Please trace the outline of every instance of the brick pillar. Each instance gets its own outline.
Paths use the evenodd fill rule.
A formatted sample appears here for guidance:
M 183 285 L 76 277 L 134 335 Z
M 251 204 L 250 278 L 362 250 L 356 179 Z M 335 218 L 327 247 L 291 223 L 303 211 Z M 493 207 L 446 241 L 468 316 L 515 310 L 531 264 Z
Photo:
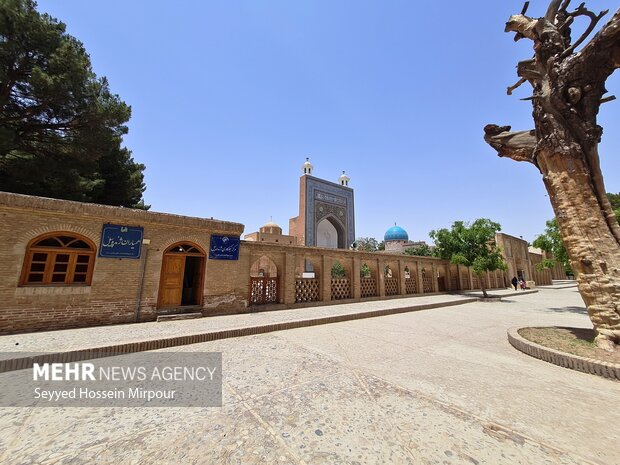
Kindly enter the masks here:
M 401 295 L 405 295 L 406 293 L 406 287 L 405 270 L 404 272 L 405 265 L 402 260 L 398 260 L 398 270 L 399 290 L 399 294 Z
M 434 261 L 431 265 L 432 275 L 432 284 L 433 292 L 438 292 L 438 284 L 437 271 L 437 267 Z
M 331 268 L 333 264 L 331 258 L 327 256 L 323 255 L 322 257 L 321 264 L 322 269 L 321 272 L 321 300 L 324 302 L 331 302 Z
M 446 291 L 452 291 L 451 269 L 450 263 L 449 263 L 445 265 L 446 274 L 445 277 L 445 283 Z
M 360 274 L 361 270 L 361 262 L 359 257 L 354 257 L 353 260 L 352 274 L 351 278 L 352 294 L 353 299 L 361 299 L 361 278 Z
M 282 286 L 281 299 L 282 303 L 289 305 L 295 303 L 295 269 L 296 257 L 291 253 L 285 253 L 285 263 L 283 272 L 278 285 Z
M 457 289 L 455 290 L 462 290 L 461 277 L 461 265 L 458 265 L 457 263 Z
M 385 273 L 384 269 L 385 265 L 385 261 L 381 258 L 377 260 L 378 277 L 377 275 L 378 295 L 380 297 L 385 297 Z
M 473 290 L 474 289 L 473 280 L 473 275 L 471 267 L 467 267 L 469 280 L 469 288 Z
M 423 294 L 424 292 L 423 282 L 422 273 L 422 266 L 420 262 L 416 261 L 417 284 L 419 294 Z

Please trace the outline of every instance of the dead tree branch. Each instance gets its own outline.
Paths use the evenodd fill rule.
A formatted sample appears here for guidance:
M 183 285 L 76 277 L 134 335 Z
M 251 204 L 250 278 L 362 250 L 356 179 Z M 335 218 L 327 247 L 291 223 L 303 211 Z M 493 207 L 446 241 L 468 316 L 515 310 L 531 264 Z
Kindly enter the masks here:
M 516 161 L 523 161 L 536 164 L 535 157 L 535 150 L 537 146 L 537 140 L 533 130 L 525 131 L 510 132 L 511 126 L 499 126 L 491 124 L 484 127 L 485 135 L 483 139 L 497 151 L 499 156 L 510 158 Z
M 565 57 L 573 53 L 576 48 L 583 43 L 592 32 L 601 19 L 610 11 L 608 10 L 604 10 L 597 15 L 590 11 L 585 7 L 585 3 L 582 3 L 574 12 L 568 13 L 568 17 L 567 23 L 572 22 L 577 16 L 586 16 L 590 19 L 590 23 L 582 35 L 568 48 L 563 52 L 562 57 Z M 559 28 L 561 30 L 566 26 L 563 26 Z

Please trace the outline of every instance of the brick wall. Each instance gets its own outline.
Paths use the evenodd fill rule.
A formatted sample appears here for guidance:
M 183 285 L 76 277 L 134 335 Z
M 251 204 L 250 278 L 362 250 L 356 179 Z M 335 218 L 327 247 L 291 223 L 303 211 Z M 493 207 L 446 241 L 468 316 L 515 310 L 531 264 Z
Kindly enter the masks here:
M 205 316 L 255 311 L 249 305 L 251 267 L 262 257 L 267 257 L 277 267 L 278 305 L 289 307 L 296 306 L 296 286 L 306 261 L 312 263 L 320 289 L 319 301 L 324 304 L 332 303 L 332 289 L 331 268 L 337 260 L 344 266 L 350 285 L 351 301 L 361 300 L 360 268 L 367 264 L 376 283 L 376 298 L 384 298 L 396 288 L 402 296 L 415 283 L 415 293 L 438 292 L 437 274 L 441 274 L 447 291 L 469 288 L 460 286 L 471 281 L 471 272 L 467 268 L 449 266 L 448 262 L 430 257 L 415 257 L 398 254 L 383 254 L 335 249 L 241 241 L 238 261 L 207 259 L 211 234 L 241 236 L 243 225 L 236 223 L 27 196 L 0 192 L 0 330 L 0 334 L 110 324 L 130 323 L 136 321 L 153 321 L 162 310 L 157 308 L 164 252 L 170 247 L 181 242 L 189 242 L 205 252 L 202 298 L 198 306 Z M 96 257 L 91 285 L 19 285 L 27 246 L 32 239 L 51 232 L 67 232 L 85 236 L 99 248 L 102 226 L 107 223 L 144 227 L 144 237 L 151 242 L 143 247 L 142 260 Z M 387 292 L 384 271 L 387 264 L 391 268 L 393 282 L 389 283 Z M 138 299 L 143 265 L 144 269 L 143 289 L 139 303 Z M 412 280 L 408 285 L 405 273 L 406 267 Z M 426 277 L 426 287 L 422 278 L 423 271 Z
M 144 237 L 149 240 L 148 252 L 145 264 L 144 284 L 140 306 L 140 321 L 154 320 L 163 254 L 167 248 L 177 242 L 189 241 L 208 251 L 211 234 L 240 235 L 244 228 L 241 224 L 158 213 L 4 193 L 0 193 L 0 326 L 0 333 L 122 323 L 135 321 L 142 260 L 96 257 L 91 286 L 19 286 L 27 245 L 33 239 L 45 233 L 63 231 L 86 236 L 99 247 L 101 228 L 107 223 L 144 227 Z M 225 276 L 234 265 L 207 260 L 207 278 L 204 283 L 204 312 L 217 311 L 218 307 L 244 306 L 245 295 L 231 293 Z M 227 295 L 226 299 L 217 299 L 223 292 Z

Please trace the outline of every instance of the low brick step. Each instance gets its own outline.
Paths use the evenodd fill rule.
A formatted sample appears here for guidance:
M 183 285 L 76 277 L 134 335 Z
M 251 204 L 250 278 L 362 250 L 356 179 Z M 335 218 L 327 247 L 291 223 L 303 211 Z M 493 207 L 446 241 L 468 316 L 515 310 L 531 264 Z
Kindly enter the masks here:
M 180 314 L 159 315 L 157 318 L 157 322 L 161 322 L 181 320 L 200 318 L 203 317 L 202 313 L 182 313 Z

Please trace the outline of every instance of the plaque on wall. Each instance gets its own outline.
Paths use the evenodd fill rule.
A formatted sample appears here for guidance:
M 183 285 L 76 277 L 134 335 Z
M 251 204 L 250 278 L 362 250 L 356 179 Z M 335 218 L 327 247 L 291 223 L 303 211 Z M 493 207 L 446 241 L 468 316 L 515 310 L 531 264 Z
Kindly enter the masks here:
M 140 258 L 142 241 L 144 233 L 142 227 L 138 227 L 118 225 L 106 224 L 103 227 L 98 257 L 115 258 L 127 258 L 136 259 Z
M 238 260 L 239 257 L 240 237 L 228 236 L 212 235 L 211 237 L 209 255 L 209 259 L 224 260 Z

